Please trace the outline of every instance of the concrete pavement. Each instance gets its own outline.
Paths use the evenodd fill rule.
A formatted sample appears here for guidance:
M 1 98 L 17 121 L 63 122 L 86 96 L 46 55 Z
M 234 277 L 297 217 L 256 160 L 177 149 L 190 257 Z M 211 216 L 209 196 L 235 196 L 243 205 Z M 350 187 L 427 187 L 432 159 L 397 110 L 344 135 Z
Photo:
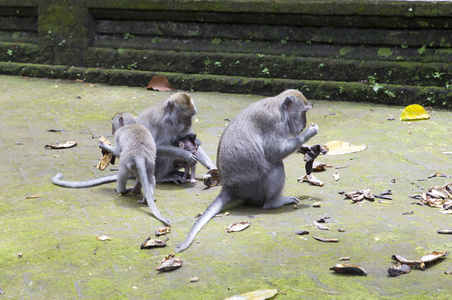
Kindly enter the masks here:
M 326 183 L 322 188 L 298 183 L 296 179 L 304 174 L 303 156 L 295 154 L 286 159 L 286 185 L 284 194 L 297 196 L 301 199 L 296 209 L 290 206 L 268 211 L 238 203 L 226 208 L 230 215 L 214 218 L 199 233 L 194 244 L 179 255 L 184 266 L 172 272 L 160 273 L 155 270 L 159 263 L 184 237 L 195 221 L 194 216 L 203 211 L 219 192 L 219 187 L 206 189 L 202 182 L 195 185 L 158 184 L 155 192 L 159 209 L 173 221 L 167 247 L 140 251 L 140 244 L 148 237 L 155 238 L 154 230 L 162 224 L 152 217 L 147 206 L 137 204 L 140 195 L 117 196 L 113 184 L 85 189 L 66 189 L 52 185 L 51 177 L 61 171 L 67 180 L 87 179 L 112 173 L 109 169 L 101 172 L 94 168 L 100 157 L 96 136 L 103 135 L 112 140 L 109 120 L 115 112 L 128 111 L 136 115 L 151 105 L 167 98 L 171 94 L 133 87 L 109 86 L 92 83 L 0 76 L 0 159 L 2 187 L 0 191 L 0 287 L 4 292 L 0 299 L 119 299 L 222 299 L 258 289 L 279 289 L 276 299 L 387 299 L 397 297 L 403 299 L 448 299 L 452 291 L 450 274 L 443 273 L 452 269 L 452 257 L 447 257 L 423 270 L 414 269 L 408 274 L 393 278 L 387 272 L 393 253 L 413 260 L 433 251 L 452 251 L 452 235 L 440 235 L 435 232 L 440 229 L 452 229 L 452 216 L 439 213 L 439 209 L 419 206 L 409 197 L 431 186 L 451 182 L 452 178 L 436 178 L 418 181 L 438 171 L 452 176 L 452 112 L 433 110 L 429 121 L 401 122 L 398 118 L 403 107 L 370 104 L 312 100 L 314 107 L 308 114 L 308 122 L 318 123 L 321 131 L 309 144 L 322 144 L 335 139 L 368 146 L 367 150 L 352 154 L 318 157 L 318 161 L 345 168 L 332 168 L 314 175 Z M 263 96 L 189 92 L 200 111 L 193 125 L 208 154 L 215 160 L 219 138 L 229 118 Z M 376 194 L 389 189 L 393 192 L 393 204 L 365 201 L 357 205 L 339 195 L 340 191 L 355 191 L 367 187 Z M 361 265 L 368 273 L 366 277 L 332 273 L 330 268 L 349 256 L 350 260 L 341 263 Z M 44 149 L 49 142 L 77 140 L 77 147 L 63 150 Z M 226 228 L 230 223 L 248 220 L 252 225 L 243 232 L 227 233 Z M 329 230 L 320 230 L 313 225 L 313 221 L 326 216 Z M 312 236 L 340 239 L 339 243 L 325 243 L 315 240 Z M 108 235 L 111 241 L 99 241 L 94 235 Z M 298 236 L 295 232 L 302 229 L 309 231 L 309 235 Z M 197 178 L 207 171 L 199 165 Z M 341 178 L 336 182 L 331 175 L 338 172 Z M 321 208 L 312 207 L 313 202 L 321 202 Z M 48 129 L 65 129 L 61 132 L 49 132 Z M 189 282 L 192 277 L 199 277 L 199 282 Z

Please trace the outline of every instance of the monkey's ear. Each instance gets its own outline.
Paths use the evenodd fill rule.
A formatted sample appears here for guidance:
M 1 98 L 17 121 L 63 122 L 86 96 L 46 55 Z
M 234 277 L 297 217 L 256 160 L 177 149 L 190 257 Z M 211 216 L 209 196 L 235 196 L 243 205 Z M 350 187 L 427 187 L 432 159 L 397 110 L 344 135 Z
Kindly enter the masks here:
M 172 111 L 175 105 L 174 101 L 170 100 L 167 102 L 167 106 L 168 110 Z
M 124 121 L 123 117 L 120 117 L 119 119 L 119 123 L 120 127 L 123 127 L 124 125 Z
M 282 103 L 282 108 L 285 110 L 290 110 L 291 107 L 294 101 L 291 97 L 286 97 L 284 100 L 283 105 Z

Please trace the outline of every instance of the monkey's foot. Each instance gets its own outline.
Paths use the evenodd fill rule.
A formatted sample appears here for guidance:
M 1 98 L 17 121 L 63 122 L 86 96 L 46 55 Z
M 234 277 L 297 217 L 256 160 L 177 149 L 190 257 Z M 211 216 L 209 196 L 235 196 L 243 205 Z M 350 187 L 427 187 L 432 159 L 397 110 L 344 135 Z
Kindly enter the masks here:
M 281 197 L 265 204 L 263 207 L 265 209 L 272 209 L 281 207 L 286 205 L 295 204 L 299 203 L 299 201 L 296 197 L 292 196 L 287 196 L 285 197 Z
M 194 179 L 186 179 L 187 184 L 188 183 L 190 183 L 194 184 L 198 182 L 198 180 Z
M 128 193 L 132 191 L 132 188 L 129 188 L 122 191 L 119 191 L 116 187 L 115 190 L 119 195 L 123 195 Z
M 143 199 L 137 201 L 137 204 L 147 204 L 147 202 L 146 198 L 143 197 Z

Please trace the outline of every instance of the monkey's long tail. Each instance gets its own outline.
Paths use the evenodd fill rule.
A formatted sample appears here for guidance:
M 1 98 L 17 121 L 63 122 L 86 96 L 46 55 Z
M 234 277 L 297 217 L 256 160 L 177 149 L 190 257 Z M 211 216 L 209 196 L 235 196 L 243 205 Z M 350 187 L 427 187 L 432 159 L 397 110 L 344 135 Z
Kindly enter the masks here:
M 219 213 L 224 206 L 232 202 L 236 199 L 232 194 L 223 187 L 219 195 L 215 199 L 207 208 L 203 214 L 199 217 L 193 226 L 190 230 L 185 239 L 184 242 L 177 244 L 175 250 L 176 252 L 180 252 L 185 250 L 191 245 L 197 234 L 202 228 L 205 225 L 217 214 Z
M 161 214 L 154 202 L 154 196 L 155 178 L 153 177 L 153 182 L 152 187 L 146 170 L 145 160 L 136 161 L 135 165 L 136 165 L 143 188 L 144 196 L 149 207 L 152 213 L 157 219 L 161 221 L 167 225 L 170 225 L 171 221 L 167 218 Z M 152 172 L 152 176 L 154 177 L 154 172 Z
M 84 181 L 67 181 L 61 180 L 61 179 L 63 175 L 62 173 L 58 173 L 52 178 L 52 182 L 56 185 L 69 188 L 86 188 L 113 182 L 117 181 L 117 174 L 108 175 L 103 177 L 98 178 Z

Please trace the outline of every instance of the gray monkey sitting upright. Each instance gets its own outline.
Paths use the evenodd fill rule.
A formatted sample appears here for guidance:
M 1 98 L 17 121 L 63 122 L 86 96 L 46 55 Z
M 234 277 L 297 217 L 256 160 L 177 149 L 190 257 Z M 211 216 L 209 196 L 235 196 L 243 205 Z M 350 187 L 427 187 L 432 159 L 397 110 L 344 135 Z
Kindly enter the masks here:
M 302 93 L 296 90 L 287 90 L 274 97 L 267 98 L 252 104 L 238 114 L 225 129 L 221 137 L 218 148 L 217 157 L 218 168 L 222 179 L 222 185 L 220 193 L 197 220 L 187 235 L 184 241 L 176 246 L 176 252 L 182 251 L 190 246 L 196 235 L 206 223 L 226 205 L 238 199 L 242 199 L 253 205 L 260 206 L 266 209 L 278 208 L 284 205 L 298 203 L 296 197 L 289 196 L 281 197 L 285 179 L 283 159 L 294 152 L 318 132 L 317 124 L 310 124 L 304 132 L 303 130 L 306 126 L 306 113 L 312 106 L 307 100 Z
M 186 183 L 180 172 L 174 170 L 175 163 L 182 160 L 192 165 L 198 161 L 208 169 L 214 169 L 216 168 L 212 161 L 201 146 L 198 147 L 196 155 L 175 145 L 172 143 L 190 134 L 194 133 L 192 126 L 192 117 L 197 114 L 197 109 L 192 99 L 187 93 L 180 92 L 171 96 L 164 102 L 155 105 L 143 111 L 137 118 L 137 123 L 146 127 L 151 133 L 156 143 L 157 151 L 156 169 L 155 176 L 158 183 L 163 182 Z

